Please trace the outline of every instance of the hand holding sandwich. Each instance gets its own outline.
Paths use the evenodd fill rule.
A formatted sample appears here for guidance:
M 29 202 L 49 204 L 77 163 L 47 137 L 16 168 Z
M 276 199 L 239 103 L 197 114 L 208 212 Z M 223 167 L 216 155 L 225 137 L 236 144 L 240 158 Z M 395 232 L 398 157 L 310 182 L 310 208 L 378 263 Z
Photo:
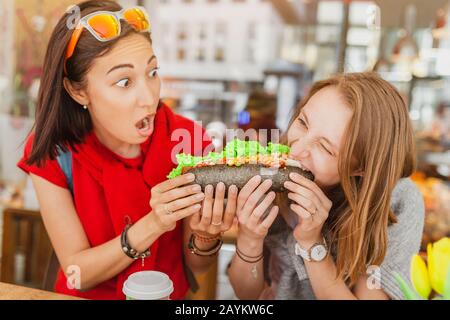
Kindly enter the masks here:
M 299 222 L 294 231 L 294 236 L 301 246 L 308 248 L 322 240 L 322 229 L 324 224 L 328 217 L 332 204 L 331 200 L 329 200 L 322 190 L 318 187 L 316 183 L 305 178 L 295 173 L 293 173 L 289 176 L 292 181 L 287 181 L 284 185 L 289 192 L 287 197 L 295 203 L 290 204 L 290 209 L 296 213 L 299 217 Z
M 199 185 L 187 185 L 195 181 L 195 176 L 192 174 L 185 174 L 170 180 L 165 181 L 155 186 L 151 191 L 151 196 L 150 205 L 153 212 L 152 216 L 161 233 L 174 230 L 176 226 L 177 221 L 181 220 L 201 210 L 201 205 L 200 203 L 205 197 Z
M 237 296 L 241 299 L 257 299 L 264 288 L 263 251 L 264 238 L 267 236 L 268 231 L 278 214 L 279 210 L 277 206 L 271 207 L 275 197 L 275 192 L 270 191 L 273 183 L 270 179 L 263 180 L 261 176 L 257 175 L 249 180 L 247 184 L 240 191 L 237 204 L 237 214 L 239 222 L 239 228 L 236 246 L 236 253 L 228 270 L 229 276 Z
M 237 186 L 233 185 L 228 188 L 228 196 L 226 206 L 225 205 L 225 192 L 226 188 L 224 183 L 221 182 L 217 184 L 215 192 L 213 185 L 207 185 L 205 189 L 205 196 L 201 210 L 194 213 L 190 219 L 190 227 L 196 234 L 207 237 L 216 236 L 231 229 L 236 212 L 236 203 L 238 192 Z
M 244 238 L 252 242 L 262 242 L 267 234 L 270 227 L 274 221 L 277 215 L 279 210 L 278 206 L 274 206 L 270 208 L 275 198 L 275 192 L 272 191 L 268 193 L 272 185 L 272 180 L 266 180 L 262 182 L 261 176 L 255 176 L 244 186 L 239 194 L 237 206 L 237 215 L 239 223 L 239 232 L 238 237 Z M 265 213 L 269 210 L 270 210 L 266 217 Z

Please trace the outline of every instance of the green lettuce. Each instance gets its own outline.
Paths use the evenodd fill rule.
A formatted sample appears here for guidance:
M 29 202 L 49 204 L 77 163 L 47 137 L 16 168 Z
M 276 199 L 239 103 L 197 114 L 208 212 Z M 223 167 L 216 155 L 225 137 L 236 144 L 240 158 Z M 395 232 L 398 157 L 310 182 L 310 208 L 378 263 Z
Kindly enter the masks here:
M 167 178 L 171 179 L 181 175 L 184 167 L 192 167 L 204 161 L 208 161 L 217 162 L 222 159 L 225 158 L 229 159 L 238 157 L 255 156 L 261 154 L 267 155 L 276 153 L 285 154 L 289 154 L 290 148 L 286 145 L 269 143 L 267 147 L 263 147 L 258 141 L 245 141 L 237 139 L 234 139 L 227 144 L 222 152 L 211 152 L 205 157 L 194 156 L 187 154 L 178 154 L 176 157 L 178 166 L 171 171 Z
M 269 154 L 277 153 L 284 154 L 289 154 L 290 150 L 290 149 L 287 145 L 279 144 L 274 144 L 270 142 L 268 145 L 267 150 Z
M 267 149 L 260 145 L 259 141 L 246 141 L 235 139 L 228 143 L 224 149 L 224 153 L 227 158 L 232 158 L 250 156 L 254 156 L 260 154 L 268 154 Z

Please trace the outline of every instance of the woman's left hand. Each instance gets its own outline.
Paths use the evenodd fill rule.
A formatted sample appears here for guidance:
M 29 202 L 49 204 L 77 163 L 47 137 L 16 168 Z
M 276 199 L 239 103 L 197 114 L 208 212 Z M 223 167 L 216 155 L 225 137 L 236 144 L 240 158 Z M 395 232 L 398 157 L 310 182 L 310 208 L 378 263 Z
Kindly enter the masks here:
M 225 196 L 225 184 L 221 182 L 217 184 L 215 192 L 214 191 L 214 187 L 211 185 L 206 186 L 205 191 L 205 196 L 202 207 L 201 212 L 198 212 L 192 215 L 190 219 L 190 226 L 193 232 L 206 237 L 214 236 L 227 231 L 231 228 L 236 213 L 238 189 L 235 185 L 229 187 L 226 208 L 224 204 Z
M 284 185 L 286 189 L 290 191 L 288 194 L 289 199 L 293 201 L 290 207 L 299 217 L 299 222 L 294 231 L 294 236 L 297 241 L 302 247 L 309 248 L 318 242 L 322 242 L 322 229 L 323 225 L 327 219 L 332 205 L 332 203 L 317 185 L 317 184 L 296 173 L 293 173 L 289 176 L 292 181 L 287 181 Z

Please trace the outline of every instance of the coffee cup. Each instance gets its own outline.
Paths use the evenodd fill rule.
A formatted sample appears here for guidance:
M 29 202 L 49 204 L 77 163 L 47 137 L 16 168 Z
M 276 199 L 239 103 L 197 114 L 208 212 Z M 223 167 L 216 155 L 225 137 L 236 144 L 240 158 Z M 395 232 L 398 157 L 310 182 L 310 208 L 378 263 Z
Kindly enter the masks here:
M 168 276 L 164 273 L 156 271 L 142 271 L 130 275 L 123 285 L 123 292 L 125 295 L 127 300 L 170 300 L 170 296 L 174 290 L 173 283 Z

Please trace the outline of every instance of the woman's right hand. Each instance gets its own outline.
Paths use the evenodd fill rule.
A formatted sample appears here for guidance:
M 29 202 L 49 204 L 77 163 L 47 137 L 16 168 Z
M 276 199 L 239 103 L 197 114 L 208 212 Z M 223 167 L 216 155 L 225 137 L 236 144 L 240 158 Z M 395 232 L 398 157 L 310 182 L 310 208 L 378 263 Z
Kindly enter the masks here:
M 255 176 L 247 182 L 247 183 L 241 190 L 238 196 L 237 205 L 237 215 L 239 223 L 239 230 L 238 237 L 256 241 L 263 241 L 270 227 L 274 221 L 279 211 L 279 206 L 273 206 L 270 210 L 268 215 L 263 219 L 264 214 L 272 204 L 275 199 L 275 192 L 272 191 L 265 195 L 272 185 L 272 180 L 266 180 L 261 183 L 262 178 L 259 176 Z
M 150 205 L 152 209 L 152 215 L 156 224 L 162 233 L 174 230 L 176 226 L 177 221 L 181 220 L 201 210 L 201 203 L 205 196 L 201 189 L 200 185 L 196 184 L 192 185 L 186 185 L 195 181 L 195 176 L 189 173 L 163 182 L 157 185 L 151 189 L 151 196 Z

